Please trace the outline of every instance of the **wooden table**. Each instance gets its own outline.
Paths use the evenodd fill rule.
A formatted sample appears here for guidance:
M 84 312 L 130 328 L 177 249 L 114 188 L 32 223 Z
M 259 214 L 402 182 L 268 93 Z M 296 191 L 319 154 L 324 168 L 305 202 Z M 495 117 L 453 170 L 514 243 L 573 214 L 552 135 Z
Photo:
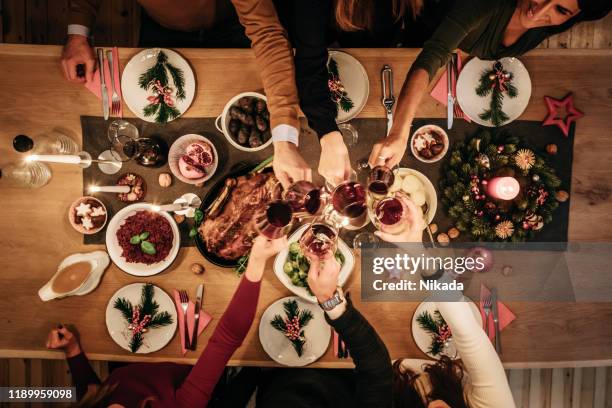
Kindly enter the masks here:
M 59 321 L 73 323 L 79 328 L 84 348 L 92 359 L 132 361 L 172 361 L 193 363 L 201 352 L 239 282 L 233 272 L 208 264 L 194 248 L 182 248 L 171 270 L 148 279 L 168 291 L 177 287 L 194 288 L 202 280 L 206 287 L 204 307 L 215 319 L 204 334 L 197 352 L 190 352 L 183 359 L 178 352 L 178 335 L 161 351 L 145 356 L 137 356 L 125 352 L 110 339 L 104 323 L 104 310 L 111 295 L 120 287 L 139 280 L 110 266 L 96 291 L 84 297 L 75 297 L 43 303 L 36 292 L 53 274 L 60 260 L 71 253 L 91 251 L 99 247 L 83 245 L 81 236 L 69 226 L 66 213 L 70 203 L 82 193 L 81 169 L 72 166 L 52 165 L 53 178 L 49 185 L 35 191 L 0 189 L 0 357 L 63 358 L 62 353 L 46 350 L 44 344 L 48 330 Z M 612 124 L 612 50 L 535 50 L 522 59 L 530 72 L 533 88 L 530 104 L 522 119 L 541 120 L 546 115 L 543 95 L 562 97 L 570 90 L 574 92 L 577 106 L 587 114 L 579 121 L 575 144 L 569 236 L 572 241 L 607 241 L 612 239 L 612 199 L 612 152 L 609 135 Z M 0 165 L 17 158 L 10 141 L 17 134 L 38 135 L 57 128 L 81 141 L 79 115 L 100 115 L 100 102 L 81 86 L 67 83 L 62 77 L 59 61 L 61 47 L 51 46 L 0 45 L 0 141 Z M 507 367 L 585 364 L 612 364 L 612 304 L 558 304 L 510 303 L 518 318 L 503 332 L 504 350 L 503 360 Z M 180 50 L 194 68 L 198 79 L 196 98 L 186 117 L 213 117 L 219 114 L 227 100 L 238 93 L 262 88 L 251 50 Z M 416 303 L 362 303 L 354 296 L 357 306 L 374 325 L 389 348 L 392 358 L 404 357 L 425 358 L 412 341 L 409 325 Z M 380 100 L 379 72 L 383 63 L 392 64 L 397 85 L 401 83 L 418 50 L 402 49 L 361 49 L 349 51 L 363 63 L 370 77 L 370 97 L 361 117 L 385 117 Z M 231 364 L 254 365 L 274 365 L 262 349 L 257 336 L 258 317 L 243 345 L 234 355 Z M 263 281 L 258 316 L 276 299 L 290 294 L 269 270 Z M 445 108 L 429 97 L 425 97 L 417 117 L 445 117 Z M 330 349 L 315 365 L 322 367 L 349 367 L 352 363 L 334 358 Z M 203 277 L 194 275 L 188 268 L 193 261 L 205 264 L 207 271 Z M 360 288 L 358 265 L 348 284 L 355 296 Z M 123 64 L 138 50 L 121 48 L 120 54 Z

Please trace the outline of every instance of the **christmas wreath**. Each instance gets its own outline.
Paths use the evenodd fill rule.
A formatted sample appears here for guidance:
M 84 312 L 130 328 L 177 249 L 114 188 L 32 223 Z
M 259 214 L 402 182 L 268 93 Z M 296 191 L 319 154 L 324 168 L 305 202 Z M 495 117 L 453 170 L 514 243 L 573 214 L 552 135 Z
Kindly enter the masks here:
M 454 147 L 449 158 L 442 168 L 442 176 L 439 183 L 442 204 L 448 216 L 454 221 L 456 228 L 463 232 L 470 233 L 473 239 L 480 241 L 507 241 L 520 242 L 530 239 L 548 223 L 552 221 L 552 213 L 559 206 L 554 194 L 561 183 L 554 170 L 546 162 L 545 158 L 537 153 L 522 140 L 504 131 L 479 129 L 476 133 Z M 512 200 L 504 201 L 491 198 L 486 191 L 489 179 L 500 176 L 509 176 L 518 179 L 520 191 L 517 197 Z

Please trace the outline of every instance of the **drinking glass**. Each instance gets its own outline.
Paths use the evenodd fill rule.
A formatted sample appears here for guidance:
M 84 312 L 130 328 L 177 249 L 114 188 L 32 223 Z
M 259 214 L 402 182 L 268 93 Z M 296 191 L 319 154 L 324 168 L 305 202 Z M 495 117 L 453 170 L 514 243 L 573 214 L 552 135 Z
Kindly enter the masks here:
M 392 234 L 397 234 L 403 231 L 407 226 L 407 221 L 405 215 L 407 212 L 407 208 L 402 198 L 398 195 L 392 197 L 388 197 L 378 201 L 374 209 L 372 217 L 376 228 L 384 232 Z
M 348 123 L 344 123 L 338 125 L 339 130 L 342 135 L 344 143 L 348 147 L 353 147 L 357 145 L 358 139 L 358 132 L 355 127 Z
M 304 232 L 299 241 L 300 247 L 303 253 L 310 258 L 317 258 L 321 260 L 332 259 L 335 255 L 338 238 L 338 232 L 336 228 L 323 220 L 314 220 Z
M 124 120 L 116 120 L 111 123 L 108 130 L 108 138 L 111 144 L 110 151 L 114 159 L 123 162 L 131 160 L 138 152 L 138 141 L 139 133 L 136 126 Z
M 355 181 L 346 181 L 336 186 L 331 195 L 332 209 L 331 217 L 337 225 L 349 229 L 360 229 L 369 223 L 367 212 L 366 192 L 364 186 Z
M 282 198 L 290 205 L 294 216 L 300 218 L 320 215 L 325 205 L 325 193 L 313 183 L 308 181 L 303 180 L 294 183 L 288 187 L 289 188 L 282 193 Z
M 291 206 L 286 202 L 278 200 L 271 202 L 266 206 L 256 212 L 253 220 L 256 231 L 260 234 L 265 236 L 269 239 L 276 239 L 286 235 L 291 228 L 292 222 L 292 213 Z
M 389 191 L 395 180 L 395 176 L 393 170 L 386 166 L 375 166 L 370 172 L 368 179 L 368 192 L 374 199 L 379 199 L 387 195 Z

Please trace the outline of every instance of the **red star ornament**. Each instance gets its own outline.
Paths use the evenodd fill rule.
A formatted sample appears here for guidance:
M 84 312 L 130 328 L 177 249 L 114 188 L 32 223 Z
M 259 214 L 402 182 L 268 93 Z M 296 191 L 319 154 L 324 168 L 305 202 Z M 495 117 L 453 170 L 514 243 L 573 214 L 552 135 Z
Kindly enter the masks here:
M 551 125 L 555 125 L 560 128 L 565 137 L 568 137 L 571 123 L 584 116 L 585 115 L 574 107 L 573 94 L 570 92 L 561 100 L 553 98 L 549 96 L 544 96 L 545 101 L 548 109 L 548 115 L 542 123 L 542 126 Z M 565 109 L 567 116 L 564 118 L 560 118 L 558 111 L 561 109 Z

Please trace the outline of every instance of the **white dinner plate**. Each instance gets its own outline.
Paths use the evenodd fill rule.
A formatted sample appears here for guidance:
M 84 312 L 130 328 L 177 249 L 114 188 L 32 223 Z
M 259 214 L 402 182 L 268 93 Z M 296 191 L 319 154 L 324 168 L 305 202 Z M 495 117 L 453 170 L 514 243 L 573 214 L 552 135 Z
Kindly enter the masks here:
M 260 321 L 259 330 L 259 338 L 262 345 L 267 354 L 275 361 L 283 365 L 293 367 L 299 367 L 307 365 L 314 362 L 324 354 L 329 346 L 331 334 L 331 329 L 325 320 L 324 313 L 320 307 L 316 304 L 309 303 L 297 297 L 293 296 L 279 299 L 269 306 L 264 312 Z M 286 318 L 283 303 L 293 299 L 297 301 L 299 309 L 303 310 L 307 309 L 311 311 L 314 317 L 306 326 L 304 330 L 306 341 L 303 350 L 303 355 L 299 357 L 292 344 L 283 333 L 274 328 L 271 324 L 271 322 L 276 314 Z
M 274 272 L 283 285 L 296 295 L 305 300 L 312 303 L 317 303 L 316 297 L 310 294 L 306 288 L 294 285 L 289 277 L 284 271 L 283 266 L 287 259 L 288 255 L 288 247 L 277 254 L 274 263 Z M 342 239 L 338 238 L 338 249 L 344 257 L 345 261 L 340 270 L 338 281 L 339 286 L 343 286 L 354 269 L 355 259 L 352 251 Z M 288 243 L 297 242 L 301 237 L 310 224 L 305 224 L 298 228 L 288 239 Z
M 169 85 L 173 90 L 171 95 L 176 107 L 182 115 L 191 105 L 195 95 L 196 84 L 194 73 L 187 61 L 179 54 L 172 50 L 164 48 L 151 48 L 142 50 L 131 58 L 124 68 L 121 79 L 121 89 L 123 98 L 126 104 L 133 113 L 139 118 L 148 122 L 155 122 L 155 115 L 149 116 L 145 116 L 143 112 L 144 107 L 150 103 L 146 98 L 155 94 L 151 90 L 147 91 L 139 86 L 139 77 L 150 68 L 155 65 L 158 53 L 162 51 L 168 56 L 168 62 L 183 72 L 185 83 L 184 87 L 185 93 L 185 98 L 180 100 L 176 99 L 176 88 L 169 72 L 167 72 L 169 79 Z
M 482 60 L 475 57 L 470 60 L 462 69 L 458 78 L 456 87 L 457 93 L 457 100 L 462 110 L 475 122 L 483 126 L 494 127 L 490 120 L 482 120 L 479 116 L 484 110 L 489 108 L 491 96 L 481 97 L 476 94 L 476 89 L 479 84 L 482 72 L 486 70 L 491 70 L 495 61 Z M 532 86 L 529 74 L 522 62 L 516 58 L 507 58 L 509 57 L 498 60 L 503 64 L 503 69 L 513 74 L 513 83 L 517 87 L 518 95 L 514 98 L 509 98 L 505 93 L 503 100 L 503 111 L 508 115 L 509 119 L 501 125 L 509 123 L 515 120 L 523 113 L 527 106 L 531 96 Z
M 198 134 L 187 134 L 180 137 L 174 141 L 169 150 L 168 157 L 168 164 L 173 175 L 182 182 L 189 184 L 194 184 L 202 183 L 210 179 L 215 174 L 218 164 L 218 153 L 213 143 L 207 138 Z M 179 160 L 185 153 L 186 148 L 191 144 L 197 142 L 202 142 L 210 145 L 214 156 L 212 165 L 206 167 L 206 173 L 203 177 L 196 179 L 188 179 L 182 175 L 179 169 Z
M 122 249 L 118 241 L 116 234 L 120 226 L 124 223 L 125 219 L 139 211 L 154 211 L 152 205 L 148 203 L 138 203 L 127 206 L 116 213 L 109 223 L 106 232 L 106 243 L 107 251 L 112 261 L 121 269 L 130 275 L 139 276 L 149 276 L 154 275 L 163 271 L 170 266 L 178 254 L 180 246 L 180 235 L 178 227 L 173 217 L 163 210 L 159 212 L 170 224 L 174 235 L 172 247 L 167 257 L 162 261 L 149 265 L 142 263 L 128 263 L 122 255 Z
M 337 63 L 340 80 L 345 89 L 349 98 L 353 101 L 354 105 L 347 113 L 338 107 L 338 112 L 336 120 L 339 123 L 346 122 L 359 115 L 367 102 L 369 94 L 369 80 L 365 68 L 356 58 L 345 52 L 341 51 L 329 50 L 329 59 L 333 58 Z
M 428 351 L 431 344 L 432 337 L 430 333 L 421 328 L 416 319 L 422 312 L 427 311 L 433 316 L 436 309 L 436 303 L 425 301 L 420 303 L 413 315 L 412 319 L 411 328 L 413 339 L 420 350 L 432 359 L 440 359 L 441 354 L 435 355 L 430 354 Z M 482 317 L 478 308 L 470 299 L 464 298 L 464 301 L 469 302 L 470 308 L 473 314 L 474 318 L 482 328 Z M 454 356 L 448 355 L 453 359 L 459 359 L 460 357 L 458 351 Z
M 129 343 L 131 336 L 131 331 L 127 328 L 128 324 L 126 320 L 120 311 L 114 308 L 115 299 L 120 298 L 124 298 L 128 300 L 135 306 L 140 304 L 142 289 L 145 283 L 135 283 L 123 287 L 116 292 L 110 299 L 107 305 L 106 312 L 106 326 L 111 337 L 119 346 L 130 352 Z M 138 354 L 145 354 L 157 351 L 161 349 L 171 341 L 176 331 L 177 325 L 177 315 L 174 303 L 169 295 L 160 288 L 154 285 L 154 295 L 153 299 L 159 304 L 159 312 L 167 311 L 172 317 L 173 322 L 169 325 L 150 329 L 143 335 L 143 345 L 135 352 Z

